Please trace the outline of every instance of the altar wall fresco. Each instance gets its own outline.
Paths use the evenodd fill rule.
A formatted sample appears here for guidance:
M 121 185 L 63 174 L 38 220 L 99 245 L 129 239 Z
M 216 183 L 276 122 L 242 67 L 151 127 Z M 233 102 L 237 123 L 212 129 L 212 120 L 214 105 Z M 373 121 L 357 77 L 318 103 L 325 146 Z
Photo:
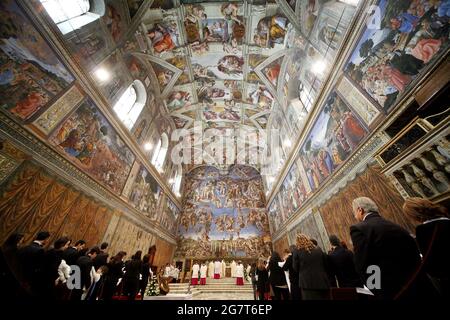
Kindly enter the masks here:
M 179 229 L 179 241 L 176 256 L 196 258 L 231 257 L 249 257 L 253 258 L 270 255 L 271 243 L 267 214 L 264 207 L 265 201 L 261 177 L 258 171 L 251 167 L 235 165 L 223 171 L 211 166 L 204 166 L 194 169 L 187 174 L 184 191 L 183 204 L 184 209 L 180 216 Z

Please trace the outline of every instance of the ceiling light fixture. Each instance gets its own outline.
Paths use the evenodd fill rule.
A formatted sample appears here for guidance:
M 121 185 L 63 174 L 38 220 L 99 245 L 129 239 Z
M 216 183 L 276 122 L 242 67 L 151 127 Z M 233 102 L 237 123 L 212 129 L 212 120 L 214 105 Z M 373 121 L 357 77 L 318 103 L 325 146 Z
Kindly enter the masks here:
M 170 184 L 174 183 L 174 179 L 172 178 L 168 180 L 169 184 Z
M 339 1 L 353 6 L 357 6 L 359 4 L 360 0 L 339 0 Z
M 110 76 L 110 73 L 106 70 L 104 68 L 100 68 L 95 71 L 95 76 L 101 81 L 105 81 L 109 80 Z
M 291 141 L 288 139 L 287 138 L 284 142 L 284 145 L 287 147 L 291 147 Z
M 147 151 L 151 150 L 152 148 L 152 144 L 150 143 L 145 143 L 144 145 L 144 149 Z
M 313 64 L 311 69 L 313 73 L 314 73 L 318 75 L 322 75 L 326 68 L 326 64 L 325 61 L 321 60 L 318 60 Z

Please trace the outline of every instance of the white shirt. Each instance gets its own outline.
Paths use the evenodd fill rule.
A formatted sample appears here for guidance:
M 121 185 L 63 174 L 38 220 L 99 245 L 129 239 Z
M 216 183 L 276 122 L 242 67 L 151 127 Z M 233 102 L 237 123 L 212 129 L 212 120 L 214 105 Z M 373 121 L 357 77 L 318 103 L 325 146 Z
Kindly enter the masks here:
M 239 278 L 243 278 L 244 276 L 244 266 L 242 264 L 238 264 L 240 265 L 237 265 L 236 270 L 236 277 Z
M 192 273 L 192 278 L 198 278 L 199 269 L 200 269 L 199 265 L 198 264 L 194 264 L 193 266 Z
M 200 268 L 200 277 L 202 278 L 206 278 L 207 276 L 207 267 L 206 265 L 202 265 Z
M 237 266 L 235 261 L 232 261 L 231 266 L 231 277 L 236 277 L 236 266 Z
M 70 276 L 71 269 L 69 265 L 68 266 L 66 262 L 63 258 L 58 268 L 58 276 L 57 281 L 59 281 L 64 284 L 65 283 L 66 283 Z
M 222 269 L 222 265 L 220 261 L 216 261 L 214 264 L 214 273 L 217 274 L 221 274 Z

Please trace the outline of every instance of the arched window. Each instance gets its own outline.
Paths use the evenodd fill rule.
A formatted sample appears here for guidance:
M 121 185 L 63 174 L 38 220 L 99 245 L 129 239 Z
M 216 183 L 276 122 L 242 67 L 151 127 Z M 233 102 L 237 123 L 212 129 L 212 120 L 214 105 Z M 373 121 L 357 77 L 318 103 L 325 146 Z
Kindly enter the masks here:
M 43 5 L 47 12 L 63 34 L 66 34 L 92 22 L 104 15 L 105 9 L 104 0 L 40 0 L 41 4 Z
M 147 94 L 144 85 L 139 80 L 135 80 L 132 85 L 128 87 L 114 106 L 113 108 L 116 113 L 120 119 L 129 130 L 131 130 L 142 110 L 145 105 Z
M 164 132 L 158 142 L 152 157 L 152 163 L 158 171 L 162 172 L 168 149 L 169 144 L 169 140 L 167 134 L 165 133 Z
M 180 196 L 181 183 L 182 179 L 182 170 L 181 165 L 179 165 L 175 175 L 174 181 L 172 189 L 175 194 L 175 195 Z

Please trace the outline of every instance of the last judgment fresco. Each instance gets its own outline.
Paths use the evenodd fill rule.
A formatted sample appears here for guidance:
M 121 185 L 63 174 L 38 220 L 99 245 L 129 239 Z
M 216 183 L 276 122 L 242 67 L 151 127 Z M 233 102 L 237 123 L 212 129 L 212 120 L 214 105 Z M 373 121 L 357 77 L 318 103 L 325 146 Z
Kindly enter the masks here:
M 187 176 L 185 186 L 183 203 L 184 211 L 180 217 L 178 250 L 176 255 L 181 256 L 200 258 L 209 258 L 217 256 L 224 257 L 251 257 L 268 256 L 271 251 L 271 245 L 267 213 L 264 206 L 265 200 L 261 176 L 257 170 L 251 167 L 235 165 L 228 170 L 220 170 L 211 166 L 205 166 L 194 169 Z

